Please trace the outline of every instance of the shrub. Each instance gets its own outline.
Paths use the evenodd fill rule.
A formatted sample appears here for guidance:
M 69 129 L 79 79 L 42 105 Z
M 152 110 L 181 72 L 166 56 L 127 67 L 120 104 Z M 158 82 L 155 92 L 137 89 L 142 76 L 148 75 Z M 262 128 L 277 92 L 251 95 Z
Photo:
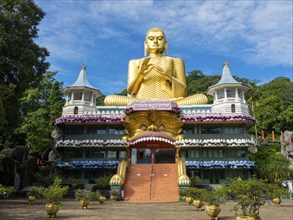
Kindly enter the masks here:
M 101 177 L 96 179 L 96 185 L 99 190 L 104 189 L 110 189 L 110 187 L 109 182 L 112 176 L 104 176 L 106 177 Z
M 206 190 L 193 187 L 189 187 L 191 188 L 181 189 L 179 193 L 181 197 L 186 196 L 186 197 L 190 197 L 194 199 L 201 200 L 203 201 L 205 199 L 206 195 Z
M 15 190 L 14 191 L 14 187 L 10 186 L 3 186 L 1 183 L 0 185 L 0 197 L 4 199 L 8 198 Z
M 272 187 L 272 192 L 270 194 L 270 198 L 273 199 L 277 198 L 281 199 L 282 197 L 289 198 L 290 195 L 288 190 L 283 188 L 282 185 L 277 184 L 273 184 Z
M 191 182 L 191 187 L 196 187 L 201 181 L 200 177 L 196 176 L 194 176 L 190 178 Z
M 27 196 L 33 196 L 37 198 L 40 198 L 41 194 L 40 188 L 38 187 L 32 186 L 34 187 L 30 187 L 27 193 Z
M 225 200 L 225 198 L 221 189 L 214 190 L 210 191 L 208 191 L 204 189 L 206 191 L 205 196 L 205 197 L 204 201 L 209 205 L 219 205 L 219 204 L 224 202 Z
M 99 201 L 100 199 L 100 194 L 97 192 L 90 192 L 89 195 L 89 200 L 92 201 Z
M 82 199 L 89 199 L 89 193 L 91 193 L 87 190 L 83 189 L 79 189 L 75 190 L 75 199 L 78 201 Z
M 255 178 L 253 178 L 246 180 L 242 180 L 239 178 L 235 178 L 228 181 L 223 184 L 222 191 L 226 194 L 224 195 L 231 197 L 237 203 L 232 210 L 237 213 L 240 208 L 241 212 L 240 216 L 258 216 L 260 207 L 266 203 L 263 197 L 268 196 L 272 193 L 272 189 L 270 184 L 263 180 L 259 180 Z
M 43 189 L 43 190 L 42 194 L 47 203 L 53 203 L 59 206 L 61 206 L 61 202 L 60 202 L 63 196 L 67 193 L 68 187 L 69 186 L 63 186 L 61 185 L 62 181 L 62 179 L 58 177 L 56 177 L 53 184 Z

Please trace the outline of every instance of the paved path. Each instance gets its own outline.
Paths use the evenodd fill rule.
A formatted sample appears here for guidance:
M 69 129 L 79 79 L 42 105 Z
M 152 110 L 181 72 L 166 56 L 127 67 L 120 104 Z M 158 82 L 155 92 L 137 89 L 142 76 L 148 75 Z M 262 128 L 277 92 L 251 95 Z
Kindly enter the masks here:
M 203 211 L 195 211 L 194 207 L 182 202 L 170 203 L 141 203 L 115 202 L 107 201 L 105 204 L 101 205 L 96 202 L 92 202 L 87 210 L 81 210 L 77 201 L 72 199 L 63 201 L 63 207 L 57 214 L 56 219 L 85 220 L 164 220 L 207 220 L 207 214 Z M 29 205 L 25 199 L 15 199 L 4 202 L 0 200 L 0 220 L 40 220 L 49 219 L 44 209 L 44 201 L 37 201 L 35 204 Z M 268 201 L 260 210 L 262 220 L 292 220 L 293 212 L 293 200 L 285 200 L 280 207 L 272 204 Z M 219 220 L 236 220 L 234 213 L 230 211 L 234 203 L 229 201 L 221 205 L 222 210 L 219 216 Z

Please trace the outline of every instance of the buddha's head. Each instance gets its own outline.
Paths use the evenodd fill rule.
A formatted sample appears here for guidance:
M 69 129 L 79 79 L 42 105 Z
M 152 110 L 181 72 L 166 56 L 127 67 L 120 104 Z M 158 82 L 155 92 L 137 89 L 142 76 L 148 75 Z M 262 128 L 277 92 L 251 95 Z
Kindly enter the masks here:
M 144 45 L 145 45 L 145 56 L 147 55 L 147 51 L 149 53 L 162 54 L 164 51 L 167 56 L 167 46 L 168 46 L 165 34 L 163 30 L 159 28 L 153 28 L 147 31 L 146 38 Z

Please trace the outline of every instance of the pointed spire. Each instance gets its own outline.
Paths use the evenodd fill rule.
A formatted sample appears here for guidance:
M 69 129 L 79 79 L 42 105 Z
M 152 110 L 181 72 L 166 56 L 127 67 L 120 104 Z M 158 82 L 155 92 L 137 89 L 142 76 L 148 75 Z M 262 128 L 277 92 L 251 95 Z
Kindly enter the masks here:
M 88 81 L 86 73 L 86 66 L 84 65 L 82 65 L 82 67 L 78 77 L 74 84 L 71 86 L 76 86 L 85 87 L 94 88 Z
M 231 87 L 232 86 L 240 88 L 244 91 L 246 92 L 247 91 L 251 88 L 242 83 L 237 81 L 232 75 L 229 68 L 228 63 L 229 62 L 225 61 L 223 67 L 222 74 L 221 78 L 218 83 L 209 87 L 208 92 L 209 95 L 214 95 L 214 92 L 215 90 L 223 88 L 227 86 Z
M 229 62 L 225 61 L 223 67 L 222 76 L 219 82 L 215 85 L 214 86 L 222 84 L 230 84 L 241 83 L 237 81 L 236 81 L 232 75 L 229 68 L 228 63 Z

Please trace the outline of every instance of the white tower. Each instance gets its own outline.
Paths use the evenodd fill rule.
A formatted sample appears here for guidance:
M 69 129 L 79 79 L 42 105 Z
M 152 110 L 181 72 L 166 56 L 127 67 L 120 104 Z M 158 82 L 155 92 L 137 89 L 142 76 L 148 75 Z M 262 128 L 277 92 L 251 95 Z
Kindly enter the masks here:
M 235 80 L 231 74 L 228 66 L 228 62 L 225 62 L 224 65 L 221 79 L 216 85 L 210 86 L 208 90 L 208 94 L 213 96 L 214 100 L 212 108 L 212 112 L 217 113 L 233 113 L 249 115 L 248 105 L 246 102 L 244 95 L 250 88 L 242 83 Z
M 86 73 L 86 67 L 82 66 L 81 70 L 78 77 L 76 81 L 73 85 L 67 87 L 62 90 L 62 93 L 66 95 L 66 102 L 63 108 L 62 116 L 63 115 L 83 115 L 85 111 L 96 111 L 96 99 L 101 96 L 101 95 L 100 91 L 92 86 L 88 81 Z

